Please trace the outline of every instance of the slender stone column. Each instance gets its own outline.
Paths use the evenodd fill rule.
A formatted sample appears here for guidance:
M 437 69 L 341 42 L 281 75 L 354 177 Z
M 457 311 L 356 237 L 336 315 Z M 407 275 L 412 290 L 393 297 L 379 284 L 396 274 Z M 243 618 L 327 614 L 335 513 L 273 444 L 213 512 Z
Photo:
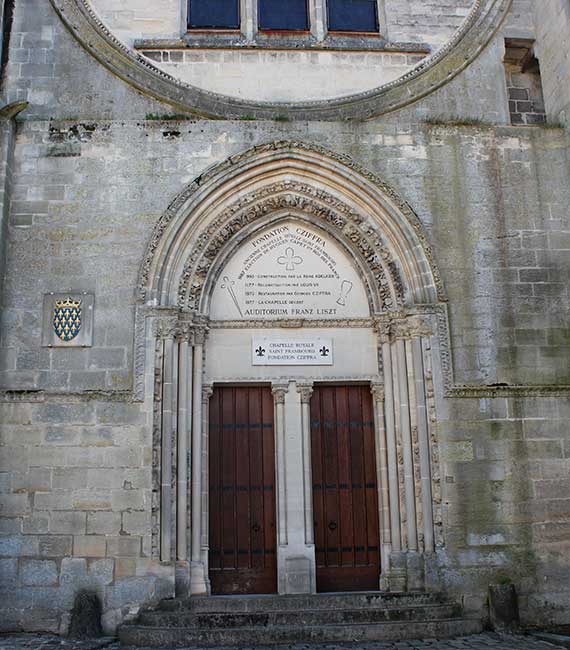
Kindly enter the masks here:
M 202 561 L 204 566 L 205 580 L 208 593 L 211 591 L 210 586 L 208 563 L 209 563 L 209 407 L 210 399 L 213 393 L 213 385 L 205 384 L 202 390 L 202 496 L 202 539 L 201 543 L 202 553 Z
M 405 345 L 405 341 L 400 337 L 396 342 L 396 350 L 398 362 L 398 379 L 400 402 L 400 419 L 402 436 L 403 452 L 404 479 L 405 499 L 407 519 L 408 550 L 418 551 L 416 515 L 414 471 L 413 462 L 409 397 Z
M 205 568 L 202 558 L 202 464 L 203 460 L 202 451 L 202 416 L 203 361 L 204 347 L 207 331 L 205 327 L 198 327 L 195 331 L 194 356 L 193 363 L 192 444 L 192 521 L 191 544 L 191 576 L 190 587 L 192 595 L 207 595 L 207 590 Z
M 278 542 L 279 546 L 286 546 L 288 542 L 287 525 L 287 493 L 285 456 L 286 446 L 285 442 L 286 438 L 285 433 L 285 396 L 289 389 L 288 384 L 276 384 L 272 386 L 272 392 L 274 396 L 275 408 L 275 436 L 276 442 L 277 472 L 276 480 L 278 497 L 277 502 L 278 534 Z
M 388 476 L 388 489 L 390 509 L 390 523 L 392 551 L 397 552 L 402 550 L 401 539 L 398 470 L 396 436 L 394 390 L 394 380 L 390 340 L 386 336 L 382 342 L 382 353 L 384 372 L 386 441 Z
M 312 481 L 311 444 L 310 402 L 313 391 L 312 384 L 303 384 L 297 386 L 297 390 L 301 398 L 302 432 L 303 480 L 304 510 L 305 516 L 305 543 L 308 545 L 314 545 L 314 539 L 313 506 Z
M 187 329 L 179 334 L 178 387 L 178 427 L 177 450 L 177 560 L 184 561 L 188 559 L 188 548 L 186 532 L 187 528 L 188 506 L 188 457 L 190 422 L 188 417 L 189 403 L 189 384 L 191 384 L 191 351 L 189 343 L 189 333 Z
M 160 535 L 160 557 L 162 562 L 171 562 L 171 547 L 172 541 L 171 537 L 172 521 L 172 447 L 174 432 L 174 421 L 175 395 L 173 382 L 174 378 L 174 365 L 177 361 L 177 350 L 174 342 L 175 328 L 175 322 L 169 319 L 159 322 L 157 334 L 162 341 L 163 351 L 163 364 L 161 442 L 161 501 L 160 522 L 161 526 Z
M 376 463 L 379 486 L 379 500 L 381 559 L 382 574 L 388 571 L 391 546 L 391 529 L 388 472 L 388 459 L 386 433 L 386 428 L 384 422 L 384 404 L 385 398 L 384 385 L 380 383 L 373 383 L 370 388 L 374 401 L 374 415 L 376 434 Z M 380 585 L 381 589 L 388 589 L 388 582 L 381 576 Z
M 178 382 L 177 452 L 176 511 L 177 515 L 176 528 L 176 547 L 177 551 L 176 580 L 176 595 L 181 596 L 187 595 L 189 589 L 190 569 L 188 553 L 188 500 L 189 450 L 191 441 L 192 367 L 192 349 L 190 344 L 191 334 L 189 324 L 182 324 L 178 333 Z
M 418 428 L 418 436 L 420 467 L 421 493 L 422 500 L 424 548 L 426 553 L 435 551 L 432 494 L 431 460 L 426 396 L 425 375 L 422 351 L 422 341 L 420 337 L 416 337 L 412 342 L 412 354 L 414 362 L 416 389 L 416 401 Z

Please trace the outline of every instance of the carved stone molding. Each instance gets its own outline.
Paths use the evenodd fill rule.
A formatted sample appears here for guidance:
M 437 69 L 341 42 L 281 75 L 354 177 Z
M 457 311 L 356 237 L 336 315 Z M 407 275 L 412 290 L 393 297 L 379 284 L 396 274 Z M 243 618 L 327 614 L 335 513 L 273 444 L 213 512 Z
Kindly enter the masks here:
M 305 404 L 309 404 L 314 391 L 313 386 L 313 382 L 309 383 L 297 383 L 297 391 L 300 395 L 301 403 Z
M 213 384 L 204 384 L 202 388 L 202 402 L 204 406 L 207 406 L 213 393 L 214 387 L 213 389 Z
M 256 102 L 207 91 L 185 83 L 156 67 L 150 60 L 131 49 L 118 40 L 99 18 L 88 0 L 50 0 L 52 5 L 71 33 L 86 50 L 115 75 L 141 92 L 168 103 L 179 111 L 207 117 L 237 118 L 251 116 L 261 119 L 273 119 L 277 115 L 284 115 L 290 119 L 315 120 L 364 120 L 393 111 L 415 102 L 446 84 L 475 60 L 487 45 L 500 26 L 510 7 L 512 0 L 474 0 L 471 10 L 460 27 L 446 44 L 398 79 L 368 91 L 332 99 L 300 102 Z
M 219 253 L 230 240 L 245 227 L 274 212 L 292 210 L 315 218 L 317 223 L 325 224 L 334 230 L 338 240 L 350 251 L 360 253 L 362 266 L 369 272 L 375 288 L 368 287 L 371 302 L 374 294 L 378 293 L 382 304 L 377 307 L 383 311 L 390 311 L 404 303 L 404 288 L 398 264 L 392 257 L 378 227 L 324 190 L 297 181 L 287 180 L 268 185 L 241 198 L 227 208 L 201 232 L 187 260 L 180 282 L 178 293 L 178 306 L 193 310 L 199 309 L 204 284 Z
M 282 328 L 291 329 L 310 328 L 314 329 L 331 328 L 372 328 L 374 324 L 374 320 L 370 318 L 362 318 L 360 319 L 277 319 L 253 320 L 210 321 L 210 329 L 267 329 Z
M 284 405 L 285 403 L 285 397 L 289 390 L 289 383 L 274 383 L 271 390 L 274 397 L 274 403 Z
M 253 147 L 232 157 L 209 169 L 182 191 L 172 202 L 156 224 L 140 268 L 138 287 L 139 300 L 144 303 L 150 298 L 149 289 L 154 280 L 151 276 L 151 270 L 154 269 L 162 240 L 167 234 L 172 224 L 187 218 L 187 205 L 199 190 L 203 192 L 206 186 L 217 187 L 225 181 L 228 175 L 237 173 L 255 160 L 264 156 L 279 157 L 284 159 L 290 155 L 305 157 L 310 156 L 341 165 L 348 175 L 353 174 L 360 176 L 389 201 L 401 217 L 412 230 L 431 273 L 438 301 L 445 300 L 445 294 L 442 281 L 423 225 L 409 204 L 389 185 L 371 171 L 360 165 L 347 155 L 338 153 L 319 146 L 297 141 L 274 141 Z M 336 223 L 337 231 L 345 222 L 350 221 L 360 228 L 368 241 L 372 237 L 372 248 L 378 248 L 377 244 L 382 244 L 381 237 L 376 241 L 373 237 L 377 230 L 372 223 L 369 231 L 368 215 L 358 215 L 341 201 L 325 193 L 323 195 L 320 188 L 310 188 L 314 191 L 308 196 L 319 203 L 321 212 L 317 213 L 320 219 L 323 212 L 334 221 L 336 215 L 343 221 Z M 252 202 L 271 196 L 266 192 L 261 196 L 252 198 Z M 213 234 L 217 234 L 215 229 L 210 228 L 210 235 L 205 235 L 210 239 Z M 238 211 L 242 206 L 234 204 L 233 209 Z M 235 215 L 231 213 L 225 216 L 230 219 Z M 383 260 L 389 265 L 393 260 Z M 233 227 L 242 227 L 234 223 Z
M 383 403 L 385 399 L 385 388 L 383 383 L 373 382 L 371 385 L 371 393 L 373 397 L 374 401 Z
M 180 331 L 179 326 L 179 320 L 175 317 L 168 317 L 166 318 L 162 318 L 156 321 L 154 325 L 154 333 L 156 338 L 162 340 L 173 339 L 177 337 Z

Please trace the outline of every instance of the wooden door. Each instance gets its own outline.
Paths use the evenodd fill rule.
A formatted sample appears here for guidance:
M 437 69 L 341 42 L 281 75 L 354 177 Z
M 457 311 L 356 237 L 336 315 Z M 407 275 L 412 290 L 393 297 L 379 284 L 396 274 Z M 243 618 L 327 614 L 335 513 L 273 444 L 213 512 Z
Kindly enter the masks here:
M 311 401 L 311 430 L 314 518 L 317 573 L 317 590 L 321 592 L 341 591 L 378 590 L 380 563 L 378 497 L 372 396 L 369 386 L 347 385 L 343 386 L 323 385 L 315 387 Z
M 274 404 L 270 388 L 265 386 L 243 387 L 216 387 L 210 400 L 209 442 L 209 572 L 213 594 L 252 594 L 273 593 L 277 592 L 274 416 Z

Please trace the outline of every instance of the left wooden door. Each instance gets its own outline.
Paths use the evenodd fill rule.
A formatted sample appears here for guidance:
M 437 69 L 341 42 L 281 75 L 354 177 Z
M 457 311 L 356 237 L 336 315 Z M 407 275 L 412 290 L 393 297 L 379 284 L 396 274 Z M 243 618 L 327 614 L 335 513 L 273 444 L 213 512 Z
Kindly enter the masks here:
M 209 434 L 209 571 L 212 594 L 255 594 L 276 593 L 277 589 L 274 409 L 272 393 L 268 386 L 215 386 L 210 403 Z

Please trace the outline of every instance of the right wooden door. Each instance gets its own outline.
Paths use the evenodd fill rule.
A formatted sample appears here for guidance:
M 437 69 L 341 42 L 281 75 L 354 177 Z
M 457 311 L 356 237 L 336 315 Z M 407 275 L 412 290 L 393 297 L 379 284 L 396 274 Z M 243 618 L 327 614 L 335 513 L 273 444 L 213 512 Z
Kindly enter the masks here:
M 377 590 L 379 586 L 380 559 L 378 496 L 375 445 L 375 433 L 372 397 L 369 386 L 355 385 L 316 385 L 311 400 L 311 440 L 313 487 L 314 524 L 316 555 L 317 588 L 318 592 Z

